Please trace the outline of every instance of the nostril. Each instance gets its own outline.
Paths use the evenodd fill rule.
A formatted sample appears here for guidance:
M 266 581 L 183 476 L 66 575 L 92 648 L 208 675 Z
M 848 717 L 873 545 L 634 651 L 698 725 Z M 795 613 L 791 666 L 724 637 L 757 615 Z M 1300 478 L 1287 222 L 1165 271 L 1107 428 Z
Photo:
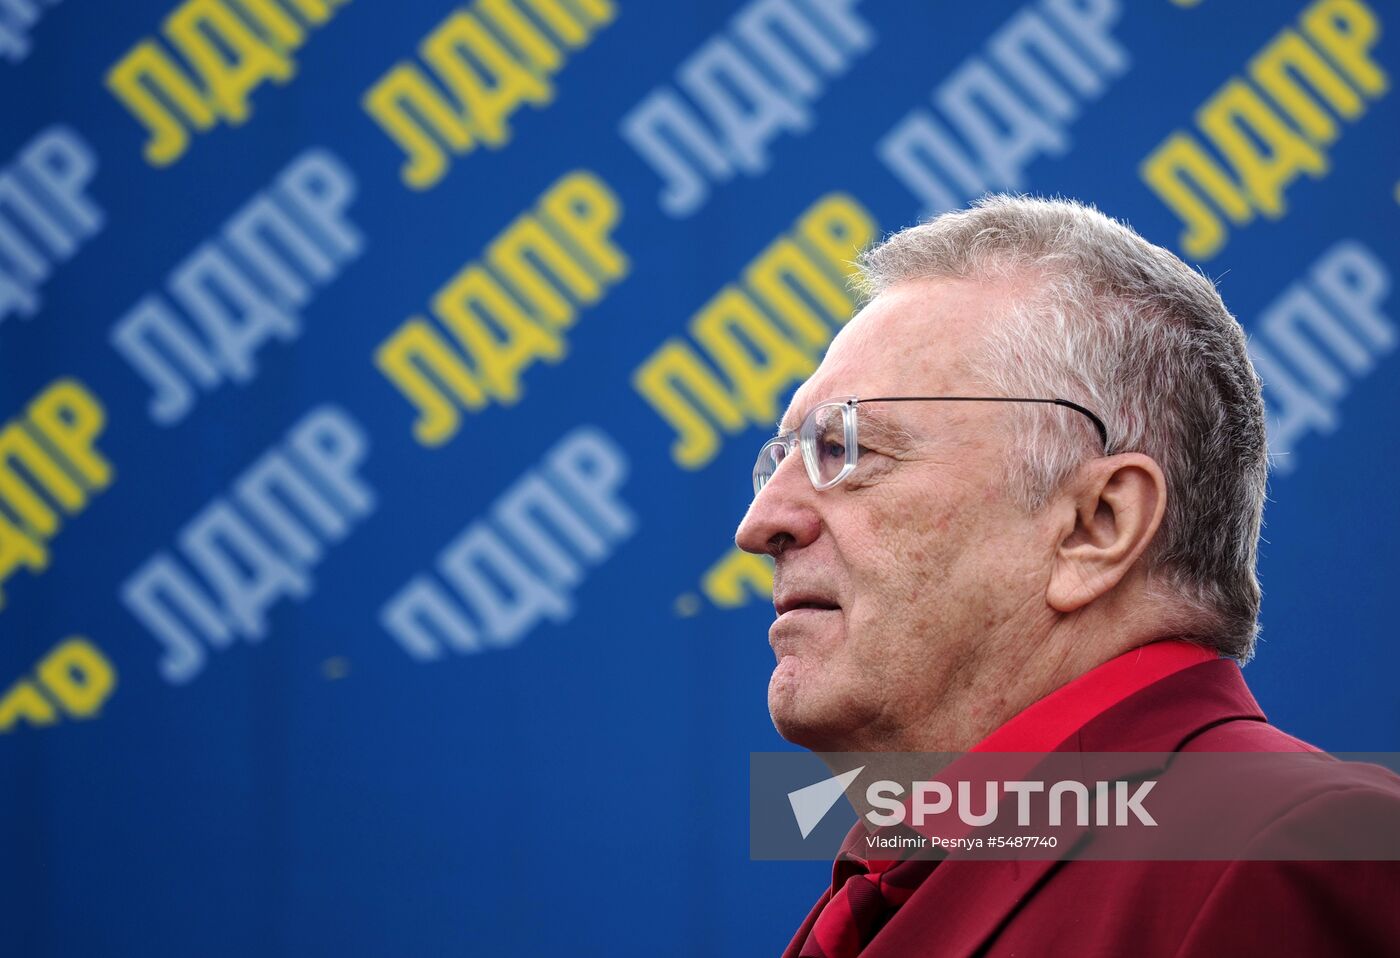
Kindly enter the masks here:
M 768 541 L 768 550 L 769 554 L 776 558 L 792 543 L 796 540 L 790 533 L 780 532 L 773 535 Z

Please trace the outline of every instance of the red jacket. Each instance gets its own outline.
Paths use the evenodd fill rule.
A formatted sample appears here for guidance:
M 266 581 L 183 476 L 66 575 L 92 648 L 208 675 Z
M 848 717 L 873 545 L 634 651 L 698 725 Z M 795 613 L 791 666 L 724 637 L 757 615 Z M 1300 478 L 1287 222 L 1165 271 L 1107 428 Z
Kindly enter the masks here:
M 940 864 L 863 950 L 860 958 L 956 958 L 960 956 L 1232 956 L 1400 956 L 1400 862 L 1286 862 L 1264 861 L 1153 862 L 1089 861 L 948 861 Z M 1086 752 L 1262 752 L 1315 750 L 1267 723 L 1234 662 L 1221 659 L 1186 668 L 1138 691 L 1089 721 L 1061 748 Z M 1336 777 L 1294 776 L 1278 782 L 1272 802 L 1258 814 L 1259 833 L 1269 840 L 1336 826 L 1359 808 L 1367 815 L 1400 816 L 1400 779 L 1370 767 L 1338 764 Z M 783 956 L 794 958 L 831 894 L 829 888 L 812 910 Z

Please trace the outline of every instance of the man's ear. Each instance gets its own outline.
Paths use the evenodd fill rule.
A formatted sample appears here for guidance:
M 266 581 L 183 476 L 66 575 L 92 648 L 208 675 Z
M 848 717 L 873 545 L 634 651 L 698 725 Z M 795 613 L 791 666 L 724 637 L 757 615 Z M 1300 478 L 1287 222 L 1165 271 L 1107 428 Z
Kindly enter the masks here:
M 1082 608 L 1112 590 L 1122 580 L 1153 539 L 1161 523 L 1166 507 L 1166 481 L 1157 462 L 1142 453 L 1126 453 L 1090 461 L 1082 466 L 1079 475 L 1064 484 L 1056 511 L 1064 517 L 1047 592 L 1047 603 L 1060 612 L 1069 613 Z

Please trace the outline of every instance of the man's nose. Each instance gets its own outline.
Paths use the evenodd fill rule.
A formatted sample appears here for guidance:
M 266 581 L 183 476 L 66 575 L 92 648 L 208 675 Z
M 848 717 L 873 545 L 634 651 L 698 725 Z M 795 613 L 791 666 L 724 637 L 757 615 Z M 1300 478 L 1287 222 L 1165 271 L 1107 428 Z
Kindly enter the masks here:
M 776 556 L 790 548 L 800 548 L 809 544 L 819 536 L 821 522 L 814 499 L 817 494 L 806 474 L 799 454 L 794 453 L 783 460 L 763 488 L 752 501 L 735 535 L 735 544 L 746 552 Z

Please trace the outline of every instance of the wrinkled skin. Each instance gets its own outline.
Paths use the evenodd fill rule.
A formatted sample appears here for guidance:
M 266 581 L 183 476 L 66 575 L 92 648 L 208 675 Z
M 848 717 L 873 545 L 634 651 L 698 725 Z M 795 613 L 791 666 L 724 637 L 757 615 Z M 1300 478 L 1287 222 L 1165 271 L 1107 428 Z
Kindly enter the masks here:
M 805 599 L 809 606 L 784 611 L 768 632 L 777 661 L 769 686 L 769 708 L 777 730 L 789 741 L 817 750 L 963 751 L 1027 705 L 1097 664 L 1153 639 L 1154 618 L 1134 564 L 1160 525 L 1166 485 L 1155 462 L 1137 453 L 1092 459 L 1036 514 L 1028 514 L 1003 491 L 1011 405 L 997 403 L 886 403 L 860 407 L 862 457 L 855 472 L 833 490 L 815 491 L 797 455 L 787 458 L 749 509 L 735 536 L 741 549 L 775 556 L 775 607 Z M 953 280 L 922 280 L 896 285 L 871 301 L 834 339 L 822 364 L 794 395 L 781 427 L 794 430 L 814 403 L 840 396 L 992 395 L 972 378 L 965 361 L 997 318 L 997 305 L 1017 290 Z M 876 415 L 892 421 L 893 435 L 865 428 Z

